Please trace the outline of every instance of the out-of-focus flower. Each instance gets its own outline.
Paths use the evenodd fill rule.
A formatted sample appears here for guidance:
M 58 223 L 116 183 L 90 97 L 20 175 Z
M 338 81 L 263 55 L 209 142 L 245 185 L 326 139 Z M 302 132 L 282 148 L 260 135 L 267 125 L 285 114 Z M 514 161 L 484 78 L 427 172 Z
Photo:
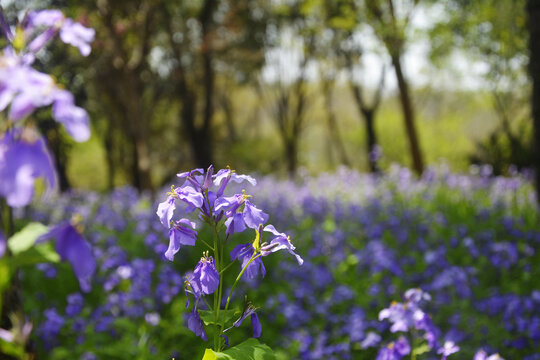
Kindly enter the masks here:
M 149 324 L 153 326 L 159 325 L 158 324 L 160 320 L 160 316 L 159 313 L 153 312 L 145 314 L 145 321 Z
M 365 337 L 362 341 L 360 345 L 364 349 L 378 345 L 381 340 L 381 336 L 376 333 L 372 332 L 368 332 Z
M 0 260 L 5 254 L 5 253 L 7 245 L 5 237 L 1 229 L 0 232 Z
M 442 356 L 441 360 L 445 360 L 448 356 L 457 352 L 461 349 L 454 342 L 450 341 L 446 341 L 443 346 L 439 350 L 438 348 L 437 354 L 441 354 Z
M 90 135 L 90 130 L 88 114 L 85 110 L 74 105 L 74 96 L 68 91 L 64 90 L 60 90 L 56 92 L 52 109 L 53 116 L 56 120 L 64 125 L 69 135 L 76 141 L 83 142 L 89 139 Z
M 79 226 L 69 221 L 66 221 L 55 226 L 46 234 L 41 237 L 38 241 L 43 241 L 51 239 L 55 239 L 55 249 L 60 256 L 61 260 L 69 262 L 79 282 L 81 289 L 86 292 L 90 291 L 91 287 L 91 279 L 96 269 L 96 262 L 90 247 L 83 236 Z
M 498 353 L 487 356 L 489 355 L 483 350 L 478 350 L 475 355 L 473 359 L 474 360 L 504 360 Z
M 399 360 L 410 353 L 411 349 L 409 343 L 405 337 L 401 337 L 395 342 L 389 343 L 386 347 L 382 347 L 379 351 L 377 355 L 376 360 Z
M 55 173 L 51 157 L 46 147 L 44 140 L 34 131 L 30 129 L 26 129 L 22 132 L 18 131 L 11 131 L 5 134 L 0 140 L 0 194 L 6 198 L 8 205 L 15 207 L 21 207 L 29 204 L 34 194 L 34 183 L 37 178 L 43 177 L 49 187 L 54 187 L 56 183 Z
M 75 22 L 72 19 L 66 18 L 61 28 L 60 33 L 60 38 L 64 43 L 69 44 L 78 48 L 82 56 L 87 56 L 91 53 L 91 48 L 89 44 L 94 40 L 95 34 L 95 29 L 85 27 L 79 23 Z
M 34 36 L 33 43 L 42 35 L 47 32 L 52 33 L 51 38 L 59 33 L 62 41 L 67 44 L 77 47 L 83 56 L 88 56 L 91 51 L 90 43 L 94 40 L 95 34 L 95 29 L 88 28 L 79 23 L 75 22 L 70 18 L 66 18 L 62 12 L 58 10 L 45 9 L 47 10 L 32 11 L 28 13 L 25 31 L 26 37 Z M 43 47 L 49 39 L 39 41 L 39 47 L 36 43 L 31 50 L 35 53 Z M 45 27 L 45 30 L 40 30 Z M 41 33 L 38 31 L 44 31 Z

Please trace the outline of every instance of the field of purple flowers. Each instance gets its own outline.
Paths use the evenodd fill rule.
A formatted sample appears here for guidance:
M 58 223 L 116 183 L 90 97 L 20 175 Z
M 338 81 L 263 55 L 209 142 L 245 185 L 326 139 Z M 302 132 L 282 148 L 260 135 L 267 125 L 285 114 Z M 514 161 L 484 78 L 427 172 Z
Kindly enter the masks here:
M 249 189 L 257 206 L 269 214 L 271 223 L 290 234 L 305 263 L 299 267 L 292 255 L 265 258 L 266 277 L 242 281 L 241 287 L 256 307 L 262 323 L 261 341 L 275 350 L 277 359 L 491 359 L 540 359 L 540 229 L 532 186 L 519 175 L 508 178 L 494 178 L 481 169 L 477 175 L 456 175 L 443 169 L 428 171 L 418 180 L 406 169 L 396 167 L 380 177 L 345 169 L 315 177 L 303 176 L 295 182 L 259 176 L 257 186 Z M 129 188 L 120 188 L 109 194 L 78 191 L 38 203 L 18 215 L 53 225 L 75 214 L 81 214 L 85 236 L 91 245 L 98 264 L 90 292 L 83 294 L 68 264 L 38 264 L 39 270 L 21 273 L 25 312 L 30 319 L 36 319 L 33 344 L 41 359 L 200 359 L 206 344 L 186 327 L 184 274 L 193 267 L 192 262 L 182 260 L 200 256 L 202 245 L 182 249 L 172 263 L 163 257 L 168 245 L 167 233 L 154 212 L 158 202 Z M 231 342 L 251 335 L 251 326 L 247 322 L 239 328 L 245 332 L 231 336 Z M 200 238 L 212 237 L 200 229 Z

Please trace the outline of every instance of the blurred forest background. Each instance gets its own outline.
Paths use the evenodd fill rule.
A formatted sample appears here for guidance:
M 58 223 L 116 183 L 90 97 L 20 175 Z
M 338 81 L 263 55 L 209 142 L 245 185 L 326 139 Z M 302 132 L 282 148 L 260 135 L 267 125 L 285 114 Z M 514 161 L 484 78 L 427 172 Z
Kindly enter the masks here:
M 531 167 L 532 122 L 530 105 L 531 85 L 527 73 L 529 57 L 526 0 L 289 0 L 243 0 L 127 1 L 109 0 L 37 1 L 16 0 L 1 3 L 11 23 L 29 9 L 56 8 L 97 31 L 90 57 L 70 56 L 78 50 L 54 44 L 39 54 L 39 65 L 77 95 L 76 103 L 90 112 L 93 131 L 91 140 L 82 144 L 72 143 L 50 116 L 50 110 L 36 113 L 56 160 L 62 189 L 77 187 L 105 190 L 121 184 L 132 184 L 140 190 L 153 189 L 167 183 L 178 171 L 213 164 L 218 168 L 228 165 L 244 172 L 276 173 L 293 176 L 300 168 L 312 173 L 334 169 L 342 164 L 366 171 L 382 171 L 395 161 L 420 173 L 427 166 L 445 163 L 454 171 L 468 171 L 471 164 L 490 164 L 495 175 Z

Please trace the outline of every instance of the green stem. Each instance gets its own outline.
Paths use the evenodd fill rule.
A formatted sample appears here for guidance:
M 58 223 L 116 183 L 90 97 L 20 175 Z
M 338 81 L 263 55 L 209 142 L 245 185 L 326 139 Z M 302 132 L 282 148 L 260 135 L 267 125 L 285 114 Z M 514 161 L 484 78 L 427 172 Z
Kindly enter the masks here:
M 252 262 L 259 257 L 263 255 L 262 254 L 258 254 L 257 256 L 255 252 L 254 253 L 248 262 L 242 269 L 232 286 L 228 297 L 226 303 L 224 311 L 227 311 L 230 303 L 231 297 L 235 288 L 241 277 L 247 268 L 251 263 Z M 221 329 L 223 330 L 225 326 L 224 319 L 221 325 Z M 220 351 L 222 346 L 221 342 L 221 338 L 220 337 L 219 346 L 219 350 L 217 351 Z M 221 281 L 220 283 L 220 294 L 222 290 L 221 285 Z M 221 278 L 221 273 L 220 276 Z
M 259 257 L 263 255 L 261 254 L 259 254 L 255 256 L 256 253 L 254 253 L 248 262 L 242 269 L 232 286 L 226 303 L 225 309 L 224 311 L 228 310 L 229 303 L 233 292 L 235 288 L 241 277 L 247 268 L 251 263 L 252 262 Z
M 206 245 L 210 250 L 214 251 L 214 248 L 207 243 L 207 242 L 202 239 L 199 239 L 202 243 Z
M 233 262 L 230 263 L 221 270 L 220 275 L 222 274 L 230 267 L 235 263 Z
M 219 291 L 214 292 L 214 315 L 215 313 L 214 320 L 214 350 L 219 352 L 219 332 L 218 323 L 220 306 Z M 219 253 L 218 240 L 216 236 L 214 238 L 214 257 L 216 265 L 216 269 L 219 274 L 220 270 Z M 221 274 L 220 276 L 220 284 L 221 282 Z
M 414 344 L 416 336 L 415 337 L 415 332 L 414 328 L 411 332 L 410 338 L 411 356 L 411 360 L 416 360 L 416 351 L 415 344 Z

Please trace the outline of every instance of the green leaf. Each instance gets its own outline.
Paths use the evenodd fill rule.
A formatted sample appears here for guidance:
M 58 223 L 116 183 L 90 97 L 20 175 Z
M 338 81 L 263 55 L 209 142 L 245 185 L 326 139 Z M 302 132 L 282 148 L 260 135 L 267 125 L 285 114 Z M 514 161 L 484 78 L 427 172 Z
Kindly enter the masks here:
M 228 310 L 221 310 L 219 315 L 218 324 L 226 324 L 232 319 L 236 317 L 240 317 L 243 313 L 238 309 L 232 309 Z M 198 310 L 200 316 L 205 325 L 215 324 L 215 315 L 213 311 L 205 310 Z
M 12 236 L 8 241 L 8 245 L 9 249 L 13 255 L 16 255 L 27 250 L 33 246 L 38 238 L 43 235 L 49 230 L 44 224 L 34 222 L 27 225 L 23 229 Z
M 267 345 L 259 343 L 259 341 L 253 338 L 251 338 L 238 345 L 230 348 L 222 352 L 215 352 L 210 349 L 206 349 L 202 360 L 275 360 L 274 352 Z
M 24 347 L 22 345 L 5 341 L 2 339 L 0 339 L 0 352 L 1 354 L 10 355 L 14 357 L 19 359 L 23 358 L 25 354 Z
M 412 353 L 416 355 L 420 355 L 424 353 L 428 352 L 431 350 L 429 346 L 425 343 L 417 347 L 412 350 Z
M 11 260 L 13 265 L 16 267 L 33 265 L 41 263 L 56 263 L 60 262 L 60 256 L 56 252 L 52 243 L 48 242 L 33 246 L 27 250 L 14 256 Z

